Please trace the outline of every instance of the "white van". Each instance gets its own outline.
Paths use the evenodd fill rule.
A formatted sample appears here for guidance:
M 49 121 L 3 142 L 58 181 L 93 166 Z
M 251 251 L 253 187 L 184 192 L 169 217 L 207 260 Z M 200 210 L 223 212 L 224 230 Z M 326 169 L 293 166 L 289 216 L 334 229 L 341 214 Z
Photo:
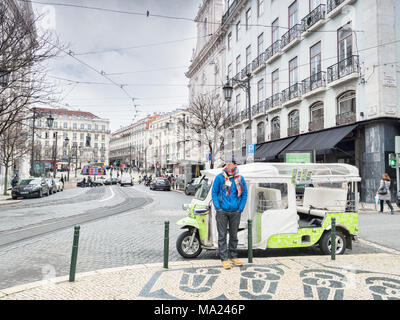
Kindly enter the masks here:
M 120 184 L 121 186 L 125 185 L 129 185 L 133 186 L 133 180 L 132 176 L 128 173 L 123 173 L 121 177 Z

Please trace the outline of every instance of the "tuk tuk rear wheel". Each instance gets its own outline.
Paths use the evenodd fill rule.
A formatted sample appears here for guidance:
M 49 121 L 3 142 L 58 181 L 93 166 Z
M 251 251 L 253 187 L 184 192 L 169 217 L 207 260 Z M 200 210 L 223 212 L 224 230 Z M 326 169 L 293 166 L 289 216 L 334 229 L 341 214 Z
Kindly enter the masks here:
M 189 230 L 183 233 L 177 238 L 176 247 L 179 254 L 183 257 L 188 259 L 192 259 L 195 258 L 201 253 L 202 249 L 201 244 L 198 233 L 196 232 L 193 242 L 191 247 L 189 247 L 193 232 Z
M 319 242 L 322 253 L 326 255 L 330 255 L 331 253 L 331 232 L 329 231 L 324 233 Z M 338 255 L 343 255 L 346 249 L 346 238 L 344 234 L 340 231 L 336 229 L 336 252 L 334 252 Z

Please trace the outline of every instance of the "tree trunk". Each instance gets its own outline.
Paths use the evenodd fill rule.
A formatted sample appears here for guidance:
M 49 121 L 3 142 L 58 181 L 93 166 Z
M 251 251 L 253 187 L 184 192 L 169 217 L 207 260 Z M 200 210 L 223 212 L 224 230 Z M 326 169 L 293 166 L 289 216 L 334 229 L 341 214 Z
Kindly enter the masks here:
M 3 194 L 5 195 L 7 194 L 8 180 L 8 166 L 5 166 L 5 173 L 4 186 L 4 190 Z

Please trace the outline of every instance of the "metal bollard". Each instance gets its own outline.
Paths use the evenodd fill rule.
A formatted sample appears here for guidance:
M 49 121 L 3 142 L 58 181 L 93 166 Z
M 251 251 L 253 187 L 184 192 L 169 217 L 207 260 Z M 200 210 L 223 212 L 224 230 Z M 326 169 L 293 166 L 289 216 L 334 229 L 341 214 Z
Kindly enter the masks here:
M 336 218 L 334 217 L 332 217 L 331 222 L 331 260 L 335 260 L 336 252 Z
M 75 226 L 74 229 L 74 235 L 72 251 L 70 268 L 69 281 L 70 282 L 74 282 L 75 280 L 75 276 L 77 260 L 78 249 L 79 241 L 80 226 Z
M 249 219 L 248 222 L 248 263 L 252 263 L 253 262 L 253 258 L 252 239 L 252 220 Z
M 168 268 L 169 247 L 169 221 L 165 221 L 164 239 L 164 263 L 163 267 L 166 268 Z

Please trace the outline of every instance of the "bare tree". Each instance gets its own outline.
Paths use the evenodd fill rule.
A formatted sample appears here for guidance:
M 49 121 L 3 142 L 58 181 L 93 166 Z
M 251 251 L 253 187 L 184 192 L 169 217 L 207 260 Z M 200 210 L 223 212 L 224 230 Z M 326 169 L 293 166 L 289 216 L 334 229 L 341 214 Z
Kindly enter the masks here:
M 9 170 L 13 164 L 20 160 L 30 151 L 31 147 L 29 143 L 28 134 L 28 130 L 23 128 L 21 124 L 16 122 L 4 130 L 0 136 L 0 164 L 5 167 L 4 180 L 4 194 L 7 194 L 8 176 Z
M 221 153 L 224 149 L 224 135 L 225 131 L 231 124 L 230 120 L 232 115 L 230 110 L 228 110 L 218 94 L 212 93 L 200 94 L 194 97 L 190 105 L 188 110 L 191 115 L 192 120 L 188 127 L 197 135 L 197 140 L 206 146 L 208 152 L 211 157 L 211 163 L 210 167 L 213 168 L 219 150 L 220 157 L 222 157 Z
M 35 18 L 20 10 L 14 10 L 2 2 L 0 5 L 0 84 L 0 134 L 4 133 L 17 122 L 23 125 L 27 125 L 27 120 L 31 118 L 32 114 L 29 110 L 34 106 L 41 104 L 47 104 L 55 101 L 56 91 L 54 86 L 45 80 L 47 74 L 48 64 L 49 60 L 56 57 L 62 49 L 62 47 L 51 31 L 43 31 L 39 36 L 37 33 L 36 24 L 40 21 L 41 17 Z

